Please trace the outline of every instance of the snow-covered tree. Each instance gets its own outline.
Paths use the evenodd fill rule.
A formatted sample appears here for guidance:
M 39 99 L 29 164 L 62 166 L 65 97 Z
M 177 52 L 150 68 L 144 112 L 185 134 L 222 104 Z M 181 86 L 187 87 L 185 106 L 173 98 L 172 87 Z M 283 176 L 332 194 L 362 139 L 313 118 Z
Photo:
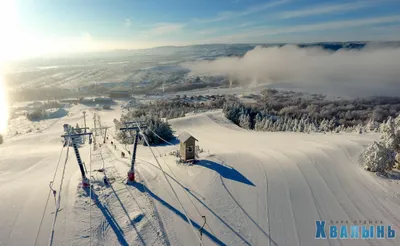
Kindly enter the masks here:
M 75 127 L 75 132 L 79 134 L 82 133 L 82 129 L 80 129 L 78 122 Z
M 271 127 L 272 121 L 268 118 L 264 120 L 266 121 L 265 122 L 263 127 L 263 131 L 271 131 Z
M 327 127 L 327 131 L 332 131 L 334 129 L 335 125 L 335 119 L 332 119 L 328 121 Z
M 299 122 L 298 119 L 295 119 L 293 123 L 293 129 L 292 127 L 291 131 L 296 132 L 297 131 Z
M 373 144 L 366 149 L 362 155 L 364 163 L 364 168 L 369 171 L 383 173 L 393 168 L 395 163 L 395 152 L 387 148 L 382 144 L 377 142 L 374 142 Z
M 398 151 L 395 158 L 395 167 L 398 169 L 400 169 L 400 154 Z
M 390 149 L 394 151 L 399 151 L 400 147 L 400 134 L 399 130 L 396 126 L 395 121 L 393 118 L 389 117 L 387 121 L 382 128 L 383 132 L 382 137 L 381 135 L 381 140 L 385 147 Z
M 395 118 L 394 123 L 396 128 L 399 129 L 400 127 L 400 114 Z
M 247 114 L 241 114 L 239 118 L 239 126 L 245 129 L 251 129 L 251 127 L 250 116 Z
M 287 131 L 287 124 L 285 121 L 282 126 L 281 132 L 282 131 Z
M 297 129 L 296 131 L 298 132 L 302 132 L 304 131 L 305 119 L 303 118 L 301 118 L 298 124 Z
M 265 126 L 265 117 L 264 120 L 260 114 L 257 114 L 255 120 L 254 130 L 258 131 L 262 131 L 263 129 L 264 124 Z
M 318 128 L 317 127 L 314 123 L 315 122 L 311 122 L 308 126 L 308 131 L 311 132 L 318 132 Z
M 371 118 L 367 124 L 366 123 L 365 130 L 369 132 L 373 132 L 377 131 L 379 127 L 379 123 Z
M 289 118 L 288 118 L 286 122 L 285 129 L 283 130 L 288 132 L 292 130 L 293 126 L 293 120 Z
M 324 119 L 323 119 L 320 124 L 319 126 L 319 130 L 324 132 L 327 131 L 327 121 Z
M 364 164 L 365 169 L 375 172 L 384 172 L 391 169 L 395 167 L 396 161 L 398 164 L 400 145 L 400 130 L 396 123 L 397 118 L 395 119 L 389 117 L 386 122 L 382 123 L 379 130 L 383 133 L 381 137 L 381 141 L 379 143 L 375 142 L 373 145 L 369 146 L 363 154 L 363 158 Z

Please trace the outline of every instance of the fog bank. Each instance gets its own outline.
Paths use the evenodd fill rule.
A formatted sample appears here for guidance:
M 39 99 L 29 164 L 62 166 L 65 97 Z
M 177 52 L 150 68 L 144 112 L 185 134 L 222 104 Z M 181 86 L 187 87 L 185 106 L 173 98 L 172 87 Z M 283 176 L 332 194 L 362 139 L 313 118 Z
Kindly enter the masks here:
M 313 92 L 354 96 L 365 96 L 376 95 L 399 96 L 400 88 L 400 47 L 369 47 L 359 50 L 353 50 L 343 49 L 335 52 L 325 50 L 321 48 L 302 48 L 292 45 L 288 45 L 281 47 L 258 47 L 248 52 L 242 57 L 225 57 L 210 61 L 203 61 L 181 64 L 188 68 L 196 75 L 224 75 L 238 80 L 244 85 L 270 84 L 274 88 L 295 88 Z

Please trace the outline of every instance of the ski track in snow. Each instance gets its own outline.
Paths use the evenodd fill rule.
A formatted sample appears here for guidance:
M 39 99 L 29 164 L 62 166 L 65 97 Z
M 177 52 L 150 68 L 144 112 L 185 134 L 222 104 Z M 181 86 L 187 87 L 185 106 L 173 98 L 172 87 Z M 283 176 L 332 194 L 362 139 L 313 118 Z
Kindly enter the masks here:
M 218 146 L 224 155 L 228 152 L 235 153 L 243 153 L 243 157 L 238 157 L 236 161 L 228 164 L 242 171 L 249 170 L 255 156 L 262 160 L 261 167 L 268 167 L 266 173 L 273 177 L 279 177 L 280 181 L 274 179 L 269 182 L 273 185 L 275 181 L 286 187 L 287 191 L 281 190 L 278 197 L 275 192 L 274 184 L 271 188 L 266 184 L 260 187 L 268 192 L 265 200 L 266 206 L 270 208 L 273 215 L 279 212 L 283 204 L 289 204 L 291 208 L 292 219 L 285 215 L 272 217 L 270 223 L 267 218 L 265 228 L 271 236 L 273 240 L 261 243 L 258 238 L 257 245 L 264 245 L 335 245 L 396 245 L 399 239 L 391 240 L 314 240 L 314 232 L 315 220 L 321 219 L 328 220 L 367 220 L 374 219 L 391 224 L 398 230 L 398 216 L 396 219 L 396 211 L 400 211 L 398 198 L 399 188 L 394 185 L 390 186 L 390 194 L 381 193 L 381 185 L 374 187 L 375 183 L 382 182 L 361 169 L 356 162 L 358 155 L 362 150 L 362 145 L 374 139 L 373 135 L 360 136 L 351 134 L 338 136 L 332 135 L 313 134 L 279 133 L 260 133 L 248 132 L 249 138 L 243 135 L 234 137 L 233 131 L 235 127 L 224 127 L 213 125 L 204 115 L 170 121 L 172 126 L 180 132 L 186 130 L 199 139 L 200 146 L 205 149 L 212 148 L 218 153 Z M 260 143 L 266 143 L 269 136 L 273 137 L 272 142 L 277 140 L 277 136 L 281 136 L 289 140 L 292 136 L 296 142 L 302 142 L 294 147 L 278 146 L 283 144 L 277 143 L 264 148 Z M 246 196 L 246 192 L 242 192 L 235 196 L 240 200 L 253 201 L 260 197 L 258 192 L 255 197 Z M 253 182 L 261 179 L 262 171 L 256 176 L 246 176 Z M 213 122 L 225 122 L 218 119 L 218 114 L 213 114 L 211 118 Z M 238 183 L 230 180 L 229 184 L 235 187 L 242 187 Z M 230 142 L 226 148 L 222 148 L 223 142 L 220 138 L 226 138 L 224 142 Z M 251 209 L 250 204 L 244 203 L 244 210 Z M 265 158 L 272 159 L 275 164 L 265 162 Z M 374 206 L 364 205 L 368 199 Z M 278 200 L 278 205 L 274 206 L 270 201 Z M 336 184 L 326 180 L 337 180 Z M 257 137 L 265 135 L 265 140 Z M 332 190 L 329 184 L 333 184 L 334 190 Z M 307 148 L 308 143 L 315 143 Z M 321 159 L 321 155 L 329 157 Z M 337 192 L 345 194 L 337 196 Z M 294 232 L 289 229 L 294 226 Z M 289 241 L 294 236 L 295 241 Z M 260 210 L 256 205 L 256 212 Z M 241 216 L 236 212 L 234 216 Z M 285 193 L 289 195 L 284 199 Z M 254 147 L 259 143 L 260 147 Z M 282 232 L 278 233 L 280 227 Z M 272 193 L 271 198 L 268 193 Z M 390 203 L 388 207 L 385 203 Z M 246 170 L 245 165 L 249 166 Z M 251 221 L 250 217 L 247 221 Z
M 92 153 L 93 199 L 79 187 L 80 172 L 73 151 L 70 152 L 62 196 L 62 202 L 55 233 L 55 245 L 88 245 L 90 240 L 95 245 L 196 245 L 199 231 L 203 224 L 202 216 L 206 216 L 207 222 L 203 230 L 202 245 L 266 245 L 270 246 L 369 245 L 400 245 L 400 237 L 390 240 L 341 240 L 337 239 L 315 240 L 315 220 L 337 221 L 376 220 L 391 225 L 400 233 L 400 181 L 383 179 L 363 170 L 357 163 L 358 156 L 365 146 L 378 138 L 373 134 L 313 134 L 245 131 L 224 118 L 220 111 L 192 115 L 168 121 L 177 134 L 186 131 L 199 139 L 198 145 L 204 149 L 197 164 L 189 166 L 175 164 L 175 157 L 167 155 L 179 146 L 159 146 L 155 148 L 158 160 L 185 208 L 195 228 L 191 228 L 173 193 L 165 180 L 148 147 L 138 146 L 136 169 L 137 184 L 126 185 L 126 175 L 130 165 L 130 158 L 120 158 L 121 151 L 127 152 L 132 147 L 118 144 L 116 151 L 108 142 Z M 71 114 L 60 119 L 42 122 L 41 132 L 35 132 L 9 137 L 0 149 L 0 213 L 3 217 L 0 226 L 0 245 L 33 245 L 48 190 L 48 183 L 52 178 L 61 146 L 60 138 L 63 123 L 74 125 L 83 123 L 82 111 L 87 110 L 88 125 L 91 126 L 94 111 L 79 104 L 69 109 Z M 54 200 L 51 196 L 39 236 L 38 245 L 47 245 L 54 209 Z M 110 111 L 98 111 L 105 125 L 113 126 L 112 119 L 120 117 L 120 108 Z M 89 145 L 80 148 L 82 159 L 89 168 Z M 110 186 L 104 186 L 103 180 L 104 174 L 93 170 L 104 167 L 107 178 L 112 182 Z M 92 211 L 92 229 L 89 228 L 89 205 Z M 60 178 L 60 169 L 53 187 L 58 187 Z M 18 121 L 21 126 L 30 127 L 26 121 Z M 110 139 L 114 134 L 111 129 Z

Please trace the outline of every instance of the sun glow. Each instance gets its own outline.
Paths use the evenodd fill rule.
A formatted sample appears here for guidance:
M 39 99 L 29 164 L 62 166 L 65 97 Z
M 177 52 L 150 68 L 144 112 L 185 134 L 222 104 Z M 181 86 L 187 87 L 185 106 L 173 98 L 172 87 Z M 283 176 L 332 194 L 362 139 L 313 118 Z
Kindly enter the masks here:
M 16 1 L 1 1 L 0 4 L 0 133 L 5 133 L 7 129 L 9 115 L 8 108 L 6 87 L 2 71 L 2 62 L 14 58 L 15 55 L 14 50 L 16 49 L 16 45 L 13 41 L 15 40 L 18 33 L 18 21 Z
M 20 33 L 19 27 L 17 5 L 17 1 L 0 1 L 0 58 L 0 62 L 15 58 L 19 55 L 18 44 L 18 37 Z
M 8 106 L 5 88 L 5 83 L 0 69 L 0 133 L 4 133 L 7 129 L 9 113 L 8 115 Z

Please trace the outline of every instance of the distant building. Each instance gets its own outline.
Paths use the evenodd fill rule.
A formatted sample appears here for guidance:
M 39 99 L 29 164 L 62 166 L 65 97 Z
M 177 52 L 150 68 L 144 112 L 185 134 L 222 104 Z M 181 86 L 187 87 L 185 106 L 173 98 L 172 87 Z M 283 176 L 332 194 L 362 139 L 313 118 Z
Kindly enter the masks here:
M 124 90 L 113 90 L 109 92 L 111 93 L 110 94 L 109 97 L 112 98 L 129 98 L 131 96 L 129 92 L 130 91 Z
M 192 136 L 188 133 L 186 132 L 184 132 L 178 136 L 178 138 L 180 141 L 180 154 L 183 161 L 186 161 L 195 160 L 195 148 L 196 150 L 195 142 L 198 141 L 197 139 Z

